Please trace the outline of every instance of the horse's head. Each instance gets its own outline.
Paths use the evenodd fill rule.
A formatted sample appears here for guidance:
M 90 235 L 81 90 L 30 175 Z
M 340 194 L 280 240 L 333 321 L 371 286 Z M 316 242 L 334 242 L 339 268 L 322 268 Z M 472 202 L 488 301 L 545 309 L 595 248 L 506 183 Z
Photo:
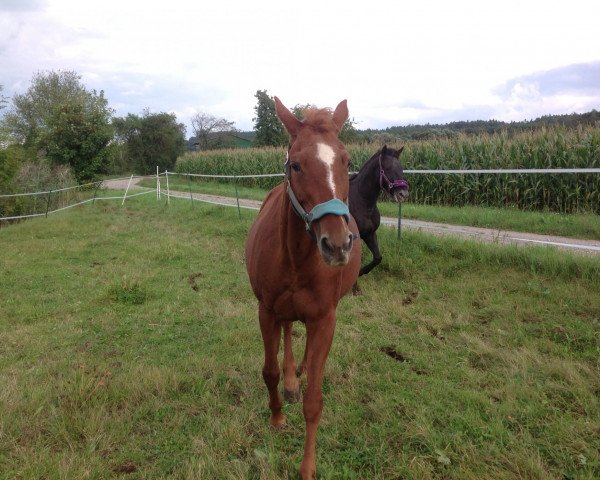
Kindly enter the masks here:
M 385 191 L 397 202 L 404 202 L 408 197 L 409 185 L 404 176 L 402 165 L 400 163 L 399 158 L 404 148 L 404 146 L 397 150 L 388 147 L 384 145 L 379 155 L 380 173 L 380 186 Z
M 328 109 L 309 109 L 304 112 L 304 120 L 300 121 L 275 97 L 276 112 L 290 136 L 290 144 L 286 161 L 286 173 L 288 185 L 288 193 L 293 207 L 305 222 L 307 230 L 314 235 L 321 257 L 329 266 L 343 266 L 348 263 L 353 244 L 354 237 L 348 226 L 349 214 L 347 205 L 349 190 L 348 172 L 349 156 L 344 146 L 337 137 L 348 116 L 347 101 L 341 101 L 333 112 Z

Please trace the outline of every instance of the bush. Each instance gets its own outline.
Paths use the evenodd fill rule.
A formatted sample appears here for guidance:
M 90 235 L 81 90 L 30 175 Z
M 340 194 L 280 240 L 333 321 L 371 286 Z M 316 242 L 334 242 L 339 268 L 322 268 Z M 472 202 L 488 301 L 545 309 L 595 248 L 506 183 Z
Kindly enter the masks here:
M 77 182 L 69 167 L 65 165 L 52 166 L 48 160 L 42 159 L 35 161 L 26 161 L 16 168 L 10 180 L 3 186 L 1 194 L 46 192 L 77 185 Z M 56 208 L 71 201 L 76 192 L 61 192 L 61 194 L 50 197 L 46 194 L 8 197 L 0 197 L 0 216 L 4 217 L 9 216 L 30 215 L 44 213 L 48 207 Z M 11 165 L 14 160 L 9 155 L 5 165 Z

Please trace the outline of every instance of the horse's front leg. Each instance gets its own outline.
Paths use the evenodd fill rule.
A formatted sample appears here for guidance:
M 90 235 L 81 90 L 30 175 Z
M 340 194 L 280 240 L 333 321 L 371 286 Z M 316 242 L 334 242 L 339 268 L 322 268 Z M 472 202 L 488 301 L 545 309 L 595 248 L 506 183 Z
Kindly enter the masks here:
M 316 434 L 323 407 L 322 386 L 325 364 L 332 342 L 335 326 L 335 309 L 324 317 L 310 321 L 306 320 L 307 338 L 305 357 L 307 374 L 307 387 L 303 399 L 303 410 L 306 426 L 304 454 L 300 470 L 301 476 L 303 480 L 316 478 Z
M 301 399 L 299 382 L 296 373 L 296 368 L 293 354 L 292 343 L 292 322 L 284 322 L 283 331 L 284 329 L 284 354 L 283 361 L 284 383 L 284 399 L 289 402 L 296 402 Z
M 265 359 L 262 374 L 269 393 L 269 406 L 271 410 L 270 424 L 274 427 L 278 428 L 284 426 L 286 422 L 286 418 L 282 413 L 282 400 L 278 390 L 278 385 L 280 377 L 280 371 L 277 359 L 281 336 L 281 324 L 277 322 L 275 316 L 270 312 L 261 304 L 259 304 L 259 321 L 264 345 Z
M 365 243 L 371 252 L 373 257 L 371 262 L 360 269 L 359 276 L 364 275 L 368 273 L 374 268 L 381 263 L 382 257 L 379 248 L 376 233 L 375 231 L 363 239 Z

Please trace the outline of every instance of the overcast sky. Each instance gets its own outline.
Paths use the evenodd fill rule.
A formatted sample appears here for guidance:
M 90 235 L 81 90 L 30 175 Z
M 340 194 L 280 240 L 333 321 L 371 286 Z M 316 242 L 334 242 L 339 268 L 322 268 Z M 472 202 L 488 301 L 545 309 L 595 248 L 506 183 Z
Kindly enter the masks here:
M 288 107 L 300 104 L 335 107 L 340 100 L 348 99 L 350 113 L 359 129 L 419 123 L 444 123 L 457 120 L 496 119 L 505 121 L 531 119 L 547 114 L 562 114 L 600 109 L 600 0 L 541 1 L 507 0 L 493 2 L 462 0 L 427 1 L 371 0 L 364 2 L 339 1 L 231 0 L 161 1 L 143 0 L 0 0 L 0 81 L 6 97 L 25 92 L 37 71 L 75 70 L 89 89 L 103 90 L 116 115 L 139 114 L 147 107 L 152 112 L 173 112 L 188 128 L 188 136 L 193 134 L 188 119 L 199 111 L 232 120 L 240 130 L 252 130 L 256 90 L 279 96 Z

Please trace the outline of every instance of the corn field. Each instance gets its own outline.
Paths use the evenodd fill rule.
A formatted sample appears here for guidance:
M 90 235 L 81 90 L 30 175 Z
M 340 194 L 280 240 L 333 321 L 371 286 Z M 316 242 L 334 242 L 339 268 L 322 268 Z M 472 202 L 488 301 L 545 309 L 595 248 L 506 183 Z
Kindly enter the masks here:
M 600 125 L 570 129 L 555 127 L 525 133 L 470 136 L 462 135 L 454 138 L 408 142 L 400 159 L 405 169 L 481 169 L 600 168 Z M 410 202 L 432 205 L 459 206 L 471 205 L 518 208 L 525 210 L 546 210 L 563 213 L 590 212 L 600 214 L 600 174 L 407 174 L 410 185 Z M 208 151 L 186 154 L 177 161 L 176 171 L 180 173 L 197 173 L 217 175 L 256 175 L 282 172 L 285 153 L 284 148 L 263 148 L 257 149 Z M 348 150 L 352 159 L 352 169 L 357 170 L 382 145 L 348 145 Z M 280 178 L 239 179 L 241 184 L 269 189 L 280 182 Z

